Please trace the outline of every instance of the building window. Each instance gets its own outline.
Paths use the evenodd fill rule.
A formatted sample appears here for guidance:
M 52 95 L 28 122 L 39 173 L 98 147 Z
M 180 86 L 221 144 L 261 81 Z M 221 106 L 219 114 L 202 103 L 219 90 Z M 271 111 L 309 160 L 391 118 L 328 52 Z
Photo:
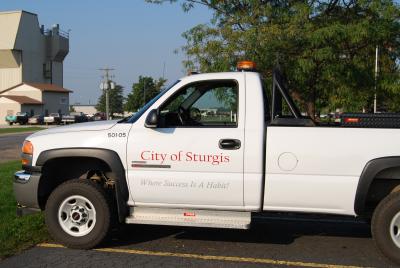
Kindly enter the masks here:
M 49 61 L 43 64 L 43 74 L 44 78 L 49 79 L 53 78 L 52 77 L 52 66 L 50 61 Z
M 60 104 L 67 104 L 67 98 L 65 97 L 61 97 L 60 100 Z

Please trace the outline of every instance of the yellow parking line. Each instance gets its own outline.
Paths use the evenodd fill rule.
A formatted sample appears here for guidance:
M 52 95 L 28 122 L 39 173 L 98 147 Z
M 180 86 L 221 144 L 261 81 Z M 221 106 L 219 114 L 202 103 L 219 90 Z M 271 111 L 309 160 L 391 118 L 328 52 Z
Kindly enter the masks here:
M 98 249 L 94 249 L 94 251 L 113 253 L 120 253 L 140 255 L 172 257 L 184 258 L 193 259 L 208 260 L 221 261 L 240 262 L 247 263 L 280 265 L 285 266 L 309 267 L 324 268 L 362 268 L 358 266 L 354 266 L 338 265 L 317 263 L 305 262 L 290 261 L 261 258 L 235 257 L 237 256 L 223 256 L 207 255 L 184 253 L 162 252 L 157 251 L 137 250 L 132 249 L 110 248 L 100 248 Z M 64 246 L 57 244 L 43 243 L 38 245 L 39 247 L 50 248 L 64 248 Z

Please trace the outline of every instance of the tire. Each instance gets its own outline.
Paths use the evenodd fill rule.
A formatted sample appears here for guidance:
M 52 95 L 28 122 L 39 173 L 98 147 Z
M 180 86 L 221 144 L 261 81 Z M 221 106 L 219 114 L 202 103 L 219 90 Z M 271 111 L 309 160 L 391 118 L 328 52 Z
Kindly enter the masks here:
M 400 192 L 395 192 L 385 197 L 379 204 L 376 208 L 373 215 L 372 220 L 371 232 L 374 239 L 376 245 L 383 254 L 396 264 L 400 264 Z
M 75 179 L 66 182 L 57 187 L 51 194 L 46 204 L 45 213 L 45 219 L 48 230 L 50 234 L 55 240 L 69 248 L 84 249 L 90 249 L 98 245 L 105 239 L 109 232 L 112 220 L 112 204 L 109 197 L 101 186 L 89 180 L 79 180 Z

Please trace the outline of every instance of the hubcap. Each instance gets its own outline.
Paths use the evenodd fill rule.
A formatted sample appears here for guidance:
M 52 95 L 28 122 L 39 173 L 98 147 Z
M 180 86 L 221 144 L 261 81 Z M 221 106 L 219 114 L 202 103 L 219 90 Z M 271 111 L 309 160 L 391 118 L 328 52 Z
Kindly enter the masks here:
M 393 218 L 390 225 L 390 234 L 392 239 L 396 246 L 400 248 L 400 213 L 399 211 Z
M 66 198 L 61 204 L 59 208 L 58 215 L 58 221 L 63 230 L 70 235 L 76 237 L 80 237 L 90 233 L 94 227 L 96 222 L 96 211 L 92 203 L 86 198 L 82 196 L 78 195 L 74 195 Z

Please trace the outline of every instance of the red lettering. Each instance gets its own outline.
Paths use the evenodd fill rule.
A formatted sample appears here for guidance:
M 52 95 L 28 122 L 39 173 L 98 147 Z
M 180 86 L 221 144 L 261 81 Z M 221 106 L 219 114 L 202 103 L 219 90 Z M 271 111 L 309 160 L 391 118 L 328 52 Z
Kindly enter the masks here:
M 141 159 L 144 160 L 149 160 L 150 158 L 143 156 L 146 154 L 150 153 L 150 151 L 143 151 L 141 154 Z

